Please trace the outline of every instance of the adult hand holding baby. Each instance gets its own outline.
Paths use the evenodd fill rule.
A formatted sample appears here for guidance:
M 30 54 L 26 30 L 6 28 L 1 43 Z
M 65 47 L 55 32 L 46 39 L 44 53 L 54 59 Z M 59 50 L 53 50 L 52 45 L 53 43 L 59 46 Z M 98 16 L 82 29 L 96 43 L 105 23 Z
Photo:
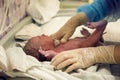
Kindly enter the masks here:
M 78 14 L 69 19 L 66 24 L 65 24 L 55 33 L 49 36 L 53 39 L 61 40 L 60 41 L 61 43 L 65 43 L 73 34 L 75 31 L 76 27 L 80 26 L 80 25 L 84 24 L 88 21 L 86 16 L 85 13 L 82 12 Z
M 117 62 L 114 60 L 114 46 L 98 46 L 100 47 L 95 47 L 83 48 L 77 49 L 66 51 L 64 51 L 54 57 L 51 62 L 52 65 L 55 66 L 56 69 L 59 69 L 66 68 L 65 72 L 72 72 L 70 71 L 75 70 L 81 68 L 86 68 L 91 66 L 96 63 L 112 63 L 110 64 L 115 63 Z

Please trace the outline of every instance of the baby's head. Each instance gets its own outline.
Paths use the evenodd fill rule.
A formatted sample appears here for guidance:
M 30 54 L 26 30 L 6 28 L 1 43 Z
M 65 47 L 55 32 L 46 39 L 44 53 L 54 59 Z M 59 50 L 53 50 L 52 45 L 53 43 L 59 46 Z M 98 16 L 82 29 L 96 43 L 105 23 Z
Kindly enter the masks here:
M 53 39 L 48 36 L 44 35 L 40 35 L 42 36 L 37 36 L 33 37 L 30 39 L 28 41 L 23 49 L 26 54 L 29 55 L 33 56 L 39 60 L 40 61 L 42 61 L 46 60 L 46 57 L 39 52 L 40 49 L 45 51 L 49 50 L 53 50 L 54 48 L 54 43 Z

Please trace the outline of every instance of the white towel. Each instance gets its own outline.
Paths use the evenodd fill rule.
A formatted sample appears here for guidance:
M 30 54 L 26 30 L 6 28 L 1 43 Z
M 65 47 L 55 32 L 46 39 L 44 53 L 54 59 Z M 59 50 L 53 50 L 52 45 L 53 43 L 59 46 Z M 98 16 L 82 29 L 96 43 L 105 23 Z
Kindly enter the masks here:
M 59 4 L 60 4 L 59 0 L 30 0 L 30 3 L 27 9 L 27 12 L 37 23 L 42 24 L 48 22 L 51 18 L 55 16 L 59 10 Z

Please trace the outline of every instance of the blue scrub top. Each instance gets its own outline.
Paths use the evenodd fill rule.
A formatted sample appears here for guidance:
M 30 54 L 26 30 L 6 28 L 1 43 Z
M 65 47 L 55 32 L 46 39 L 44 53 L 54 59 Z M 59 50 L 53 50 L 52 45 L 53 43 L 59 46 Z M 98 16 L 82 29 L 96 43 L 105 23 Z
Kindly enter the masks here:
M 93 0 L 95 1 L 91 4 L 86 5 L 82 6 L 77 9 L 77 12 L 84 12 L 87 16 L 90 22 L 91 21 L 98 21 L 106 18 L 108 21 L 114 21 L 118 19 L 119 17 L 120 19 L 120 0 Z

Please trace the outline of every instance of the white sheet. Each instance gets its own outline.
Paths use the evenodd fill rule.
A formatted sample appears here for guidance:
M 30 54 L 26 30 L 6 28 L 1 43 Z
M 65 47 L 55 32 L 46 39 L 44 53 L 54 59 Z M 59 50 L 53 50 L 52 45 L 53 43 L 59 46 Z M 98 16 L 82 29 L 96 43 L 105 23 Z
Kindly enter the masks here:
M 50 62 L 41 62 L 37 61 L 34 57 L 26 55 L 23 51 L 22 48 L 18 47 L 13 47 L 8 49 L 6 50 L 8 51 L 5 51 L 6 56 L 8 60 L 9 65 L 8 63 L 7 67 L 8 65 L 8 70 L 5 70 L 7 75 L 11 76 L 12 77 L 28 77 L 32 78 L 36 80 L 42 80 L 40 79 L 45 80 L 94 80 L 92 79 L 97 80 L 120 80 L 120 77 L 115 76 L 111 75 L 109 69 L 108 69 L 109 67 L 104 65 L 103 67 L 102 65 L 102 69 L 105 69 L 103 70 L 97 71 L 98 66 L 96 65 L 89 68 L 85 70 L 79 69 L 78 68 L 77 72 L 73 72 L 70 74 L 64 72 L 60 70 L 56 70 L 55 72 L 52 65 L 50 65 Z

